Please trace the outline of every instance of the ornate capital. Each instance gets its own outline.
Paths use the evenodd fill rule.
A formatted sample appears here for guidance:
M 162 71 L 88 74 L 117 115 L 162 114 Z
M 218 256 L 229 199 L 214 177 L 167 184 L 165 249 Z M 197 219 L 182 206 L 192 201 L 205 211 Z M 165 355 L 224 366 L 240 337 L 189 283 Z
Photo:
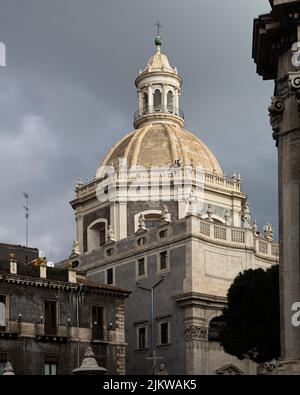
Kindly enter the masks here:
M 273 136 L 274 140 L 278 141 L 278 136 L 280 132 L 281 123 L 283 116 L 284 108 L 284 104 L 283 100 L 279 97 L 272 97 L 271 105 L 268 109 L 270 118 L 270 122 L 273 130 Z
M 291 91 L 294 93 L 295 97 L 295 99 L 299 115 L 300 118 L 300 72 L 294 72 L 289 74 L 289 83 Z
M 185 341 L 196 340 L 207 340 L 208 338 L 208 329 L 205 327 L 201 327 L 193 325 L 190 326 L 185 328 L 184 335 Z

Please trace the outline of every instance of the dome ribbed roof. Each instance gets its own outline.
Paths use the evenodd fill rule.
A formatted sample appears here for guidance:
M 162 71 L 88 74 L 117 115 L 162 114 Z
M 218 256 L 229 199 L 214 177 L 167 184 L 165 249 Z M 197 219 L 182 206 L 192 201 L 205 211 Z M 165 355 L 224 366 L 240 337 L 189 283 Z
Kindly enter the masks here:
M 169 62 L 168 58 L 165 54 L 161 53 L 161 52 L 159 45 L 156 52 L 149 60 L 147 66 L 144 72 L 160 71 L 164 71 L 175 72 L 175 71 L 171 66 Z
M 176 160 L 180 160 L 183 166 L 200 166 L 209 171 L 213 171 L 220 175 L 223 174 L 222 170 L 215 156 L 205 144 L 197 137 L 188 131 L 171 124 L 156 123 L 154 124 L 147 124 L 143 127 L 127 135 L 115 144 L 102 163 L 103 166 L 113 166 L 117 170 L 119 167 L 119 158 L 126 158 L 128 168 L 136 166 L 142 166 L 147 169 L 153 166 L 173 165 Z

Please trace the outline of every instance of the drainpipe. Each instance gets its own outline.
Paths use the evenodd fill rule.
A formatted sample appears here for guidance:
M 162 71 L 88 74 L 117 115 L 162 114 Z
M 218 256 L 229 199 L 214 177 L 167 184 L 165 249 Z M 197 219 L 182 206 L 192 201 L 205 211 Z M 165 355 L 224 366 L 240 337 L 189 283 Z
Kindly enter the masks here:
M 79 369 L 80 365 L 80 349 L 79 332 L 79 298 L 82 291 L 82 285 L 80 285 L 78 289 L 78 291 L 76 301 L 76 313 L 77 331 L 77 366 Z

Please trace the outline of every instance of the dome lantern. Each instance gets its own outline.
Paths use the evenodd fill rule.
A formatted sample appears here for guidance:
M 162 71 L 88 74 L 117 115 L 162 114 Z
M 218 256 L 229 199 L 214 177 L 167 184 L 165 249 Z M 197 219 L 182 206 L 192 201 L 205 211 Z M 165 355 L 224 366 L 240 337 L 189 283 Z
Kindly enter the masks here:
M 135 114 L 134 119 L 134 127 L 137 129 L 149 123 L 171 123 L 184 128 L 184 115 L 179 106 L 179 98 L 183 82 L 176 68 L 172 68 L 166 55 L 161 52 L 162 40 L 158 29 L 158 33 L 154 42 L 157 48 L 156 53 L 151 56 L 145 69 L 140 73 L 135 82 L 138 92 L 138 110 Z

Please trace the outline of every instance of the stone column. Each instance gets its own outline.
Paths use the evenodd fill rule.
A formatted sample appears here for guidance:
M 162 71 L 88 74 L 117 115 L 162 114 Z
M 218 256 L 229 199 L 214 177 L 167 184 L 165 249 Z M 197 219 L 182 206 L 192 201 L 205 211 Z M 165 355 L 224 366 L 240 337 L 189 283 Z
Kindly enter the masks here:
M 282 358 L 286 359 L 300 359 L 300 329 L 292 326 L 292 305 L 300 300 L 300 257 L 299 253 L 300 239 L 299 229 L 300 215 L 299 207 L 300 201 L 299 196 L 300 190 L 300 112 L 296 102 L 297 94 L 300 94 L 300 90 L 293 92 L 293 88 L 290 84 L 289 93 L 286 97 L 281 96 L 280 105 L 284 104 L 285 110 L 282 114 L 282 120 L 280 130 L 274 132 L 278 148 L 279 184 L 279 204 L 280 260 L 281 265 L 280 270 L 280 279 L 282 296 L 281 301 Z M 286 66 L 291 58 L 291 51 L 280 59 Z M 282 89 L 278 80 L 276 83 L 276 90 Z M 283 63 L 279 69 L 282 70 Z M 300 72 L 298 76 L 300 83 Z
M 118 217 L 119 212 L 118 211 L 118 204 L 119 203 L 115 202 L 110 205 L 110 223 L 114 231 L 116 240 L 120 240 L 120 233 Z
M 152 111 L 153 107 L 153 90 L 151 84 L 149 84 L 148 87 L 148 102 L 149 110 Z
M 299 12 L 300 0 L 271 0 L 272 13 L 260 16 L 254 23 L 254 31 L 253 54 L 258 73 L 265 79 L 275 81 L 275 91 L 269 111 L 273 134 L 278 150 L 279 211 L 280 263 L 281 324 L 281 349 L 282 359 L 286 361 L 284 371 L 299 371 L 299 364 L 295 361 L 300 361 L 300 328 L 292 326 L 292 305 L 300 300 L 300 236 L 299 232 L 300 216 L 299 206 L 300 202 L 300 112 L 300 68 L 295 65 L 295 57 L 292 49 L 300 39 L 300 16 Z
M 127 237 L 127 202 L 119 202 L 118 208 L 119 210 L 118 214 L 119 226 L 119 239 L 121 240 Z
M 75 220 L 76 218 L 76 228 L 77 240 L 80 250 L 81 254 L 84 250 L 83 241 L 83 215 L 79 214 L 77 214 Z
M 143 111 L 143 95 L 141 90 L 139 88 L 138 93 L 138 99 L 139 111 Z
M 166 110 L 167 112 L 167 91 L 168 93 L 167 84 L 165 83 L 163 83 L 162 88 L 162 104 L 165 112 Z

